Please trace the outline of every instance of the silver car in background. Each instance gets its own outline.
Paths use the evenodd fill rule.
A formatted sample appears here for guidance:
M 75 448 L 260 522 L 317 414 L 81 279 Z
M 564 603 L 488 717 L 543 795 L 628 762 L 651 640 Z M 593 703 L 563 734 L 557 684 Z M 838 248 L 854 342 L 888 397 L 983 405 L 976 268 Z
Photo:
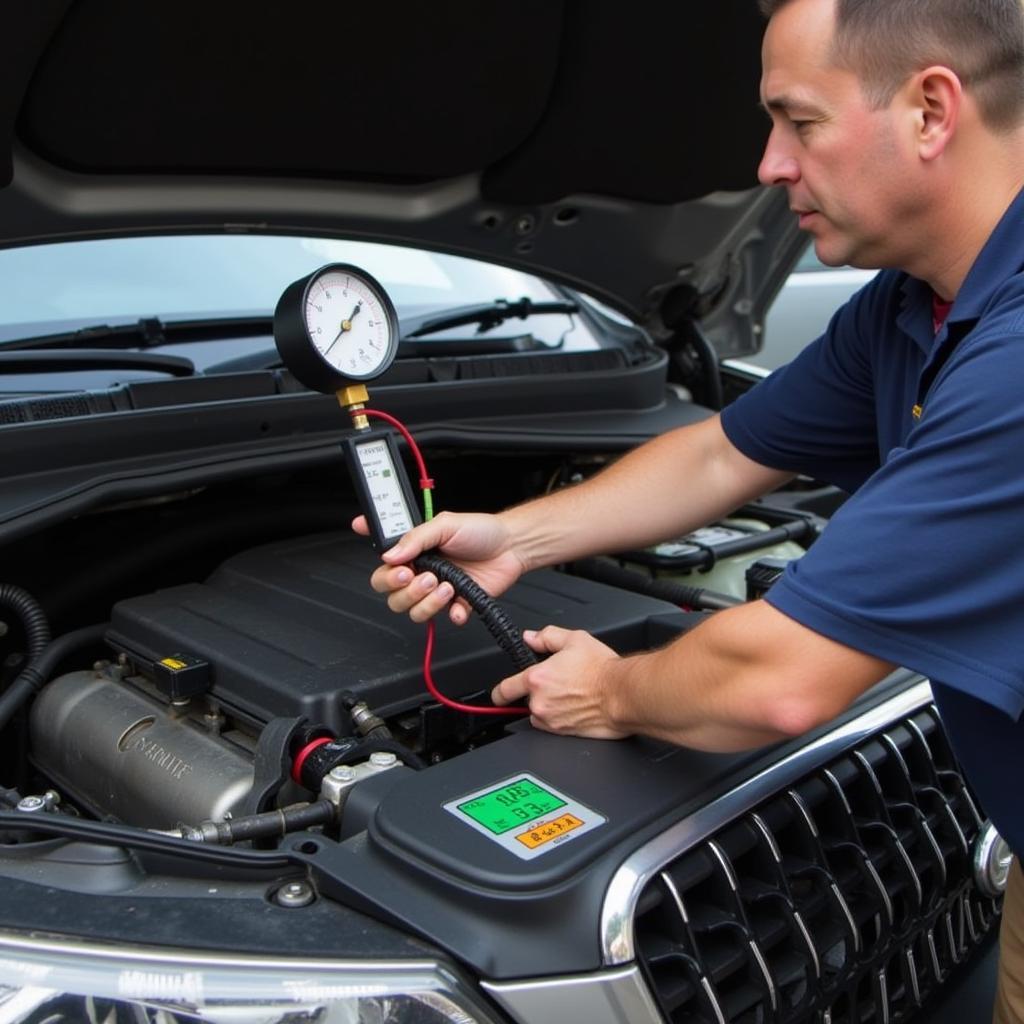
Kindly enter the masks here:
M 817 259 L 813 246 L 809 245 L 770 308 L 765 322 L 764 345 L 757 355 L 748 357 L 747 361 L 765 369 L 773 370 L 792 360 L 808 344 L 824 332 L 832 315 L 849 298 L 874 277 L 876 270 L 863 270 L 847 266 L 830 268 Z

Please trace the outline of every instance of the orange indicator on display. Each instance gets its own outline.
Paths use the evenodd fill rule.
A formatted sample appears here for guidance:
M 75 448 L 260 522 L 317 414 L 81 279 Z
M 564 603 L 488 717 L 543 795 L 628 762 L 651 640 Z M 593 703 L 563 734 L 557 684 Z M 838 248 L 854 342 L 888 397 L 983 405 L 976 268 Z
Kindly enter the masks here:
M 574 815 L 567 813 L 545 822 L 523 833 L 517 835 L 516 839 L 530 849 L 534 849 L 555 839 L 583 825 L 583 821 Z

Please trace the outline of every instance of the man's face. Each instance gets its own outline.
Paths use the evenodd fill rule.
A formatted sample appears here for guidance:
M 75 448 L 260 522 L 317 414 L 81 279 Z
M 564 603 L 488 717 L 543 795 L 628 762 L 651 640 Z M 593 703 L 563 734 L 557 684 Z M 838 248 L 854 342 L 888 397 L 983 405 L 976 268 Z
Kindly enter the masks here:
M 899 265 L 899 254 L 892 249 L 899 232 L 893 230 L 915 204 L 912 178 L 916 165 L 898 130 L 901 111 L 898 101 L 881 110 L 871 110 L 855 74 L 830 62 L 830 45 L 834 24 L 834 0 L 792 0 L 773 16 L 764 38 L 761 98 L 772 119 L 772 130 L 758 171 L 761 183 L 786 187 L 791 208 L 800 216 L 800 227 L 812 234 L 817 255 L 825 264 L 870 267 Z

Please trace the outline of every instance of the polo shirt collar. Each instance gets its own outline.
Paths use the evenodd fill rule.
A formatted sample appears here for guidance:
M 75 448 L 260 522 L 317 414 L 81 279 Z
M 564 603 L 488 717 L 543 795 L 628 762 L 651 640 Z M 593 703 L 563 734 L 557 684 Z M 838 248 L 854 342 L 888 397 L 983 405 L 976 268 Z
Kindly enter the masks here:
M 1007 279 L 1024 267 L 1024 189 L 1022 189 L 1006 210 L 972 265 L 956 297 L 939 338 L 944 335 L 951 324 L 980 318 L 992 297 Z M 921 280 L 905 275 L 901 288 L 903 299 L 897 322 L 898 327 L 912 338 L 924 352 L 931 353 L 937 339 L 933 329 L 931 313 L 932 288 Z
M 957 295 L 949 317 L 950 321 L 980 318 L 997 290 L 1013 275 L 1019 272 L 1024 264 L 1024 189 L 1022 189 L 1005 212 L 974 262 Z

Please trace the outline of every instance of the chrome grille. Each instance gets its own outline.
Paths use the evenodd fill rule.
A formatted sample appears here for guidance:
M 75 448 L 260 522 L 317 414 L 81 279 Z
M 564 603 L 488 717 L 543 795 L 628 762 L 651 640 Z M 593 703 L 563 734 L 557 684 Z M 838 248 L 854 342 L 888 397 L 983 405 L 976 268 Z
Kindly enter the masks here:
M 935 710 L 929 705 L 865 737 L 759 802 L 650 875 L 639 894 L 633 917 L 634 950 L 664 1015 L 673 1024 L 757 1024 L 768 1021 L 849 1023 L 907 1021 L 960 960 L 984 937 L 998 918 L 999 904 L 978 894 L 971 880 L 970 846 L 982 827 L 981 817 L 960 773 Z

